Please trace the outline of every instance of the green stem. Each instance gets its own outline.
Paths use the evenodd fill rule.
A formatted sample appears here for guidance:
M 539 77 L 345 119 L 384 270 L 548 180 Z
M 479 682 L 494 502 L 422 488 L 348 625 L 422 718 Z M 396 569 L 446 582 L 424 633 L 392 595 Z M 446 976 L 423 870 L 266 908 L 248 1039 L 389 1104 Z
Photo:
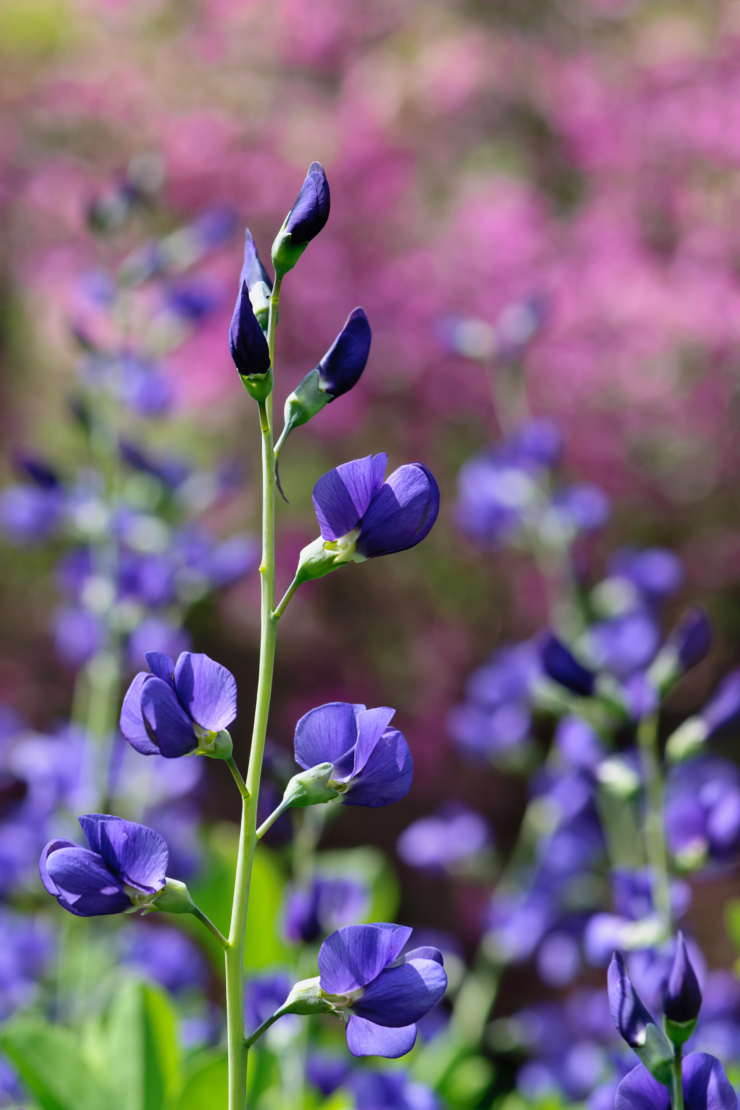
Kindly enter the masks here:
M 245 782 L 232 756 L 225 761 L 231 772 L 243 799 L 246 799 L 249 795 Z
M 676 1045 L 674 1051 L 674 1059 L 672 1067 L 672 1081 L 671 1085 L 672 1095 L 672 1110 L 684 1110 L 684 1102 L 682 1080 L 682 1046 Z
M 279 817 L 289 808 L 290 802 L 283 801 L 268 817 L 259 828 L 256 832 L 256 839 L 261 839 L 264 835 L 272 826 Z
M 645 811 L 644 828 L 647 857 L 651 872 L 654 906 L 665 922 L 666 936 L 670 933 L 672 926 L 668 861 L 665 839 L 663 786 L 658 755 L 657 714 L 652 714 L 640 723 L 637 736 L 645 785 Z
M 257 1040 L 281 1017 L 288 1011 L 281 1007 L 261 1024 L 249 1037 L 245 1037 L 244 1042 L 245 1049 L 248 1049 Z
M 273 677 L 277 622 L 273 613 L 275 601 L 275 467 L 271 424 L 268 406 L 260 403 L 259 409 L 262 438 L 262 470 L 263 498 L 261 584 L 261 630 L 259 675 L 251 749 L 246 781 L 247 795 L 242 794 L 242 817 L 229 939 L 225 954 L 226 972 L 228 1065 L 229 1075 L 229 1110 L 246 1110 L 247 1049 L 253 1040 L 244 1040 L 244 994 L 243 969 L 250 881 L 257 840 L 256 829 L 257 807 Z M 272 355 L 279 280 L 270 303 L 270 349 Z
M 278 621 L 298 588 L 299 584 L 297 576 L 293 581 L 275 610 L 273 616 Z
M 228 946 L 229 942 L 220 931 L 200 909 L 196 907 L 193 914 L 209 931 L 225 950 Z

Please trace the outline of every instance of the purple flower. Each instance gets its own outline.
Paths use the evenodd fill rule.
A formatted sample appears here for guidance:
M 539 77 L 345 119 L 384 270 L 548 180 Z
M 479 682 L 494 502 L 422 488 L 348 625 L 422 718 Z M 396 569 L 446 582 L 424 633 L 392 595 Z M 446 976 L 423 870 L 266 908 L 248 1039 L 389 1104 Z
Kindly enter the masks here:
M 738 1100 L 719 1060 L 705 1053 L 691 1053 L 683 1059 L 683 1085 L 684 1105 L 687 1110 L 737 1110 Z M 640 1064 L 623 1079 L 616 1092 L 615 1110 L 669 1110 L 671 1103 L 668 1088 L 653 1078 L 645 1066 Z
M 435 870 L 452 869 L 463 861 L 480 852 L 491 843 L 491 834 L 488 824 L 481 815 L 465 807 L 449 805 L 437 815 L 419 819 L 409 826 L 400 836 L 397 843 L 397 851 L 401 859 L 411 866 Z
M 133 412 L 142 416 L 161 416 L 168 410 L 172 401 L 173 393 L 171 385 L 153 365 L 132 357 L 127 357 L 114 363 L 117 392 L 125 405 Z
M 343 878 L 317 877 L 308 889 L 297 888 L 290 892 L 286 905 L 284 927 L 287 938 L 294 943 L 311 943 L 340 927 L 356 923 L 366 912 L 369 899 L 367 887 L 359 881 Z
M 343 395 L 356 385 L 365 368 L 369 354 L 371 339 L 371 330 L 364 309 L 359 306 L 350 313 L 342 330 L 317 366 L 319 373 L 319 389 L 333 399 Z
M 608 519 L 611 511 L 609 498 L 601 488 L 592 483 L 583 482 L 570 485 L 557 492 L 552 501 L 553 507 L 570 521 L 573 527 L 579 531 L 588 532 L 602 528 Z
M 291 989 L 291 983 L 287 975 L 283 973 L 276 973 L 249 980 L 245 985 L 244 1007 L 246 1029 L 250 1032 L 254 1031 L 286 1001 Z M 289 1019 L 295 1022 L 295 1017 Z
M 74 667 L 82 667 L 102 646 L 105 639 L 105 624 L 98 615 L 86 609 L 68 606 L 62 606 L 55 611 L 53 619 L 54 642 L 56 652 L 61 660 Z
M 318 959 L 321 988 L 337 1006 L 348 1011 L 346 1037 L 349 1050 L 354 1056 L 375 1055 L 396 1058 L 410 1051 L 416 1040 L 416 1022 L 432 1008 L 445 992 L 447 981 L 439 951 L 433 948 L 415 949 L 402 956 L 401 952 L 412 933 L 411 929 L 391 924 L 351 925 L 332 934 L 322 945 Z
M 314 1053 L 309 1056 L 306 1067 L 306 1076 L 310 1083 L 326 1098 L 343 1085 L 351 1070 L 351 1065 L 344 1056 L 330 1056 L 326 1054 Z
M 133 670 L 145 665 L 148 652 L 173 656 L 188 650 L 191 644 L 191 638 L 187 630 L 179 627 L 165 617 L 152 615 L 145 618 L 131 634 L 128 641 L 126 654 L 129 667 Z
M 591 650 L 597 668 L 606 670 L 623 680 L 636 671 L 647 667 L 654 657 L 660 642 L 660 631 L 653 617 L 646 611 L 638 610 L 615 618 L 592 625 L 588 633 Z
M 201 566 L 213 587 L 222 588 L 238 580 L 259 566 L 261 551 L 259 542 L 249 533 L 238 533 L 215 545 L 207 555 L 202 559 Z
M 242 279 L 229 331 L 229 345 L 232 358 L 240 375 L 244 378 L 262 377 L 270 371 L 271 363 L 267 341 L 258 321 L 252 306 L 246 281 Z
M 287 218 L 285 229 L 291 236 L 291 240 L 294 245 L 308 244 L 323 228 L 327 222 L 330 210 L 330 194 L 328 182 L 322 165 L 318 162 L 312 162 L 298 196 Z
M 124 933 L 122 961 L 147 978 L 160 984 L 173 994 L 204 987 L 207 976 L 206 963 L 198 947 L 178 929 L 137 922 L 136 927 Z
M 718 757 L 700 756 L 676 767 L 669 774 L 666 790 L 665 819 L 667 841 L 671 852 L 687 866 L 701 865 L 707 856 L 718 863 L 724 863 L 734 859 L 740 847 L 740 774 L 735 764 Z
M 682 932 L 679 931 L 674 962 L 669 977 L 663 1004 L 663 1012 L 669 1021 L 681 1024 L 695 1021 L 698 1016 L 702 1002 L 702 996 L 698 981 L 687 951 Z
M 204 654 L 182 653 L 175 665 L 170 657 L 161 653 L 148 652 L 146 658 L 152 673 L 140 672 L 134 679 L 124 699 L 120 720 L 120 731 L 136 750 L 145 755 L 160 754 L 170 759 L 193 752 L 201 741 L 210 742 L 233 721 L 236 715 L 236 683 L 230 672 Z
M 314 489 L 313 500 L 323 540 L 339 553 L 335 562 L 358 561 L 408 549 L 416 545 L 427 536 L 437 518 L 439 507 L 439 491 L 436 481 L 427 467 L 419 463 L 406 464 L 395 471 L 384 481 L 388 455 L 382 453 L 340 465 L 320 478 Z
M 554 634 L 550 633 L 543 638 L 541 645 L 541 659 L 544 670 L 549 677 L 578 696 L 589 697 L 593 695 L 595 683 L 595 676 L 593 671 L 583 666 Z
M 519 530 L 525 512 L 532 509 L 538 497 L 537 486 L 532 476 L 524 469 L 487 452 L 470 460 L 461 469 L 458 476 L 458 496 L 455 508 L 455 516 L 458 527 L 469 539 L 484 545 L 499 545 Z
M 710 651 L 712 640 L 712 629 L 705 611 L 697 605 L 686 612 L 669 638 L 668 642 L 676 652 L 682 672 L 689 670 L 703 660 Z
M 356 1110 L 438 1110 L 439 1102 L 433 1091 L 425 1085 L 417 1082 L 412 1082 L 405 1073 L 396 1071 L 383 1073 L 358 1070 L 353 1075 L 351 1084 L 355 1097 Z
M 295 759 L 305 771 L 326 762 L 334 765 L 329 784 L 340 791 L 344 804 L 377 807 L 398 801 L 408 793 L 413 776 L 413 762 L 406 740 L 400 732 L 388 726 L 395 713 L 392 708 L 382 707 L 368 710 L 364 705 L 334 702 L 313 709 L 299 720 L 295 733 Z
M 17 544 L 26 546 L 44 542 L 57 534 L 61 526 L 65 505 L 65 494 L 62 488 L 57 486 L 46 488 L 36 485 L 20 484 L 7 487 L 0 492 L 0 527 L 7 538 Z
M 572 715 L 566 715 L 559 721 L 555 733 L 555 743 L 565 762 L 575 768 L 593 772 L 607 756 L 607 749 L 592 726 L 582 718 Z
M 615 952 L 608 970 L 608 988 L 610 1008 L 615 1027 L 627 1044 L 633 1048 L 642 1047 L 645 1043 L 646 1032 L 649 1025 L 655 1025 L 654 1019 L 638 997 L 627 971 L 621 953 Z
M 708 737 L 721 727 L 734 721 L 740 714 L 740 669 L 728 674 L 722 681 L 714 694 L 701 711 L 700 716 L 706 727 Z
M 85 849 L 68 840 L 56 839 L 49 842 L 42 853 L 39 867 L 42 882 L 46 890 L 56 898 L 60 905 L 74 915 L 86 917 L 121 913 L 135 905 L 146 904 L 146 898 L 140 900 L 136 894 L 153 895 L 162 890 L 165 884 L 168 855 L 167 843 L 152 829 L 114 816 L 91 814 L 78 818 L 90 848 Z
M 609 562 L 609 572 L 611 577 L 619 577 L 627 579 L 647 601 L 654 603 L 675 592 L 683 582 L 684 572 L 682 561 L 675 553 L 667 549 L 656 547 L 640 551 L 630 548 L 625 548 L 614 553 Z

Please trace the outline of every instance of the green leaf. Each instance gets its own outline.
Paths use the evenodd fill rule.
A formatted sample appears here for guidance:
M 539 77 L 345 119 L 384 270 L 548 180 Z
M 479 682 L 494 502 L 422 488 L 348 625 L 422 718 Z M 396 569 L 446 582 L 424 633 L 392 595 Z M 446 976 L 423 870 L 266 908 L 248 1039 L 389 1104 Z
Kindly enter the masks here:
M 44 1110 L 123 1110 L 120 1100 L 102 1077 L 94 1072 L 77 1047 L 76 1039 L 71 1032 L 38 1019 L 17 1020 L 5 1026 L 0 1037 L 0 1045 L 17 1070 L 21 1078 Z
M 176 1110 L 224 1110 L 228 1102 L 228 1061 L 225 1053 L 200 1062 L 188 1078 L 176 1104 Z
M 107 1022 L 106 1039 L 107 1069 L 116 1090 L 120 1092 L 122 1110 L 162 1110 L 170 1105 L 179 1090 L 182 1081 L 180 1056 L 176 1033 L 176 1018 L 168 997 L 162 989 L 134 980 L 125 982 L 115 999 Z
M 735 898 L 727 901 L 724 908 L 724 919 L 726 932 L 736 949 L 740 952 L 740 899 Z

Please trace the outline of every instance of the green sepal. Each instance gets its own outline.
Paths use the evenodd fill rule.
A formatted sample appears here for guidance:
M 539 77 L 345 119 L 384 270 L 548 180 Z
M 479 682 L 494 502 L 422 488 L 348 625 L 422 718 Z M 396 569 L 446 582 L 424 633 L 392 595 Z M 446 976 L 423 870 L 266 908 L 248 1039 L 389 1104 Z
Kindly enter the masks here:
M 665 1032 L 669 1040 L 676 1046 L 681 1046 L 688 1040 L 695 1030 L 697 1022 L 696 1018 L 690 1020 L 686 1022 L 677 1022 L 673 1021 L 667 1017 L 664 1017 L 664 1024 Z
M 266 373 L 246 376 L 240 375 L 242 383 L 244 387 L 251 397 L 260 403 L 264 402 L 272 392 L 274 383 L 272 367 Z
M 217 733 L 208 732 L 196 726 L 196 734 L 198 738 L 198 746 L 193 754 L 206 756 L 219 759 L 228 759 L 232 756 L 233 744 L 229 731 L 225 729 Z
M 291 1013 L 303 1016 L 322 1013 L 336 1013 L 336 1008 L 326 997 L 320 986 L 320 978 L 316 978 L 300 981 L 293 986 L 288 997 L 285 1002 L 280 1008 L 281 1013 Z
M 287 216 L 272 246 L 271 256 L 276 275 L 281 278 L 295 266 L 308 245 L 307 243 L 293 244 L 291 233 L 285 230 L 288 218 Z
M 289 431 L 306 423 L 333 399 L 320 388 L 320 372 L 318 368 L 314 368 L 301 382 L 285 401 L 284 416 L 285 424 Z
M 196 907 L 185 884 L 177 880 L 168 877 L 165 882 L 165 886 L 160 893 L 156 895 L 151 909 L 163 912 L 179 914 L 184 913 L 195 913 Z
M 641 1062 L 655 1079 L 668 1087 L 671 1086 L 674 1057 L 674 1050 L 665 1035 L 653 1022 L 647 1025 L 644 1044 L 634 1049 Z
M 325 542 L 322 537 L 318 538 L 301 550 L 296 575 L 296 584 L 321 578 L 343 564 L 336 562 L 338 552 L 325 549 Z
M 262 331 L 266 333 L 268 328 L 269 316 L 270 299 L 272 291 L 266 282 L 261 281 L 256 283 L 249 288 L 249 296 L 255 316 Z
M 283 807 L 305 807 L 330 801 L 339 796 L 339 791 L 327 785 L 333 772 L 333 765 L 327 762 L 318 765 L 294 776 L 287 784 L 283 799 Z

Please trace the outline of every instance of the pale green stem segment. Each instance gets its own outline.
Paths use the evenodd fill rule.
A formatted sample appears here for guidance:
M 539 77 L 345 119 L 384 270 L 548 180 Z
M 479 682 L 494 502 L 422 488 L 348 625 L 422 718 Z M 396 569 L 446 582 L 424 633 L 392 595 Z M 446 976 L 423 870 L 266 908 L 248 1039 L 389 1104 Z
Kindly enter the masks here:
M 645 785 L 645 816 L 644 827 L 647 858 L 650 867 L 655 909 L 664 920 L 666 935 L 670 933 L 672 926 L 672 917 L 670 899 L 670 883 L 664 824 L 664 794 L 658 754 L 657 714 L 652 714 L 640 723 L 637 736 Z
M 247 1053 L 254 1038 L 246 1039 L 244 1024 L 244 957 L 250 881 L 257 840 L 256 825 L 258 798 L 273 678 L 277 622 L 275 615 L 275 464 L 271 415 L 272 406 L 271 397 L 259 405 L 260 428 L 262 433 L 262 561 L 259 569 L 261 584 L 261 627 L 259 672 L 252 740 L 246 783 L 240 784 L 235 765 L 230 767 L 242 795 L 242 816 L 229 938 L 225 952 L 226 978 L 228 1069 L 229 1073 L 229 1110 L 246 1110 Z M 274 344 L 281 277 L 277 274 L 270 302 L 268 325 L 268 343 L 271 360 L 274 364 Z
M 259 828 L 256 833 L 256 839 L 261 839 L 264 835 L 272 826 L 275 822 L 290 806 L 290 801 L 284 800 L 268 817 Z
M 672 1110 L 684 1110 L 684 1101 L 682 1079 L 682 1046 L 677 1044 L 674 1048 L 674 1059 L 672 1068 L 671 1099 Z
M 205 927 L 214 937 L 223 948 L 227 950 L 229 942 L 220 931 L 198 907 L 195 907 L 193 914 Z
M 283 1007 L 281 1007 L 261 1024 L 249 1037 L 245 1037 L 244 1044 L 246 1050 L 260 1038 L 278 1019 L 286 1014 L 289 1011 Z
M 232 756 L 225 760 L 231 772 L 243 799 L 245 799 L 250 795 L 245 782 Z
M 279 604 L 275 610 L 273 615 L 276 620 L 279 620 L 291 599 L 298 588 L 299 584 L 297 577 L 296 576 Z

